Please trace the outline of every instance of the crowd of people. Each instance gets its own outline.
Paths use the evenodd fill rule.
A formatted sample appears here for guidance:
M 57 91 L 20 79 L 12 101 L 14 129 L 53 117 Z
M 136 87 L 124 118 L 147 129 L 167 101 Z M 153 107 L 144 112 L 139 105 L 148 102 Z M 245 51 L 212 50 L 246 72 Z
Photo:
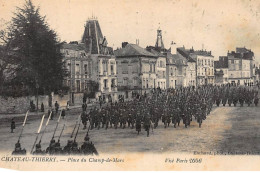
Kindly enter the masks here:
M 258 94 L 257 90 L 253 90 L 252 87 L 247 87 L 224 85 L 220 86 L 206 85 L 197 88 L 193 87 L 184 87 L 177 89 L 169 89 L 166 91 L 161 91 L 160 89 L 156 89 L 150 94 L 138 95 L 130 101 L 121 101 L 104 106 L 100 108 L 96 107 L 87 113 L 86 106 L 81 115 L 83 125 L 86 126 L 89 121 L 92 130 L 94 128 L 100 129 L 98 128 L 127 128 L 125 127 L 135 128 L 138 134 L 139 134 L 143 126 L 149 137 L 149 132 L 151 128 L 153 129 L 157 128 L 160 121 L 162 122 L 165 128 L 169 127 L 171 123 L 175 129 L 180 124 L 181 120 L 186 128 L 189 126 L 191 121 L 195 120 L 200 128 L 204 119 L 205 120 L 210 113 L 215 103 L 218 107 L 222 101 L 223 106 L 225 106 L 227 101 L 230 107 L 233 103 L 236 107 L 238 100 L 242 107 L 244 101 L 249 105 L 254 102 L 256 106 L 258 103 Z
M 156 129 L 161 123 L 165 129 L 171 127 L 176 128 L 182 124 L 186 128 L 190 127 L 191 121 L 194 121 L 198 123 L 198 127 L 201 128 L 202 123 L 212 111 L 213 105 L 219 106 L 223 105 L 236 106 L 239 104 L 242 108 L 245 102 L 250 107 L 253 103 L 256 107 L 259 101 L 258 94 L 258 90 L 250 86 L 238 86 L 224 85 L 220 86 L 206 85 L 205 86 L 193 87 L 183 87 L 176 89 L 170 89 L 163 91 L 160 89 L 154 89 L 151 93 L 142 95 L 135 94 L 132 100 L 124 101 L 126 100 L 120 98 L 118 102 L 96 106 L 88 111 L 86 102 L 82 104 L 81 122 L 83 125 L 83 130 L 89 127 L 83 143 L 80 148 L 75 140 L 68 140 L 67 144 L 63 149 L 60 145 L 59 139 L 56 143 L 52 137 L 49 147 L 45 151 L 41 150 L 41 146 L 40 143 L 36 144 L 34 154 L 46 154 L 55 155 L 60 154 L 64 155 L 73 154 L 84 154 L 89 155 L 98 154 L 98 153 L 93 143 L 89 141 L 88 134 L 89 130 L 104 128 L 106 129 L 111 128 L 117 129 L 120 128 L 124 129 L 127 128 L 135 129 L 138 135 L 143 128 L 149 137 L 150 130 Z M 18 141 L 14 154 L 21 152 L 24 153 Z M 60 114 L 65 117 L 65 110 L 63 109 Z M 74 127 L 73 134 L 76 127 Z M 56 113 L 58 112 L 56 108 Z

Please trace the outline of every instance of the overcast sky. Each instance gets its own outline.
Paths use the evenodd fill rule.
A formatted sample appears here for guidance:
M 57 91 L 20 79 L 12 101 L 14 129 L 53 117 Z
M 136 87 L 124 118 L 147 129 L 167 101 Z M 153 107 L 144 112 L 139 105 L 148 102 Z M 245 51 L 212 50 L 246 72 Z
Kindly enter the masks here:
M 164 45 L 169 49 L 171 41 L 176 42 L 178 46 L 184 46 L 187 48 L 202 49 L 203 45 L 206 50 L 211 51 L 215 57 L 226 55 L 228 50 L 235 50 L 236 47 L 246 47 L 251 49 L 255 52 L 255 56 L 258 61 L 260 60 L 260 1 L 236 0 L 199 0 L 201 1 L 184 0 L 116 0 L 31 0 L 35 5 L 40 7 L 40 15 L 46 15 L 47 22 L 57 33 L 61 41 L 67 41 L 80 40 L 84 30 L 84 25 L 89 17 L 93 14 L 98 18 L 103 35 L 107 37 L 109 46 L 114 48 L 121 47 L 121 42 L 127 41 L 134 44 L 138 38 L 141 46 L 145 47 L 148 45 L 155 45 L 156 37 L 156 31 L 159 27 L 162 29 Z M 22 6 L 25 0 L 0 0 L 0 19 L 10 20 L 12 16 L 16 6 Z

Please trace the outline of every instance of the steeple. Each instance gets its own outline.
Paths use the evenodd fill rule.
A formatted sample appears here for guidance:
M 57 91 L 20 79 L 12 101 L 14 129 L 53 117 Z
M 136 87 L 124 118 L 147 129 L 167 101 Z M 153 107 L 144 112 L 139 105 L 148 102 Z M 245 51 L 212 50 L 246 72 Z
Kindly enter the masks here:
M 162 38 L 162 29 L 161 31 L 159 27 L 158 29 L 157 32 L 157 38 L 155 46 L 155 48 L 162 49 L 164 49 L 164 46 Z
M 102 44 L 104 41 L 104 37 L 103 37 L 99 23 L 96 17 L 92 16 L 92 18 L 87 21 L 85 26 L 85 30 L 82 39 L 81 43 L 85 43 L 86 47 L 86 51 L 91 54 L 102 54 L 101 48 Z

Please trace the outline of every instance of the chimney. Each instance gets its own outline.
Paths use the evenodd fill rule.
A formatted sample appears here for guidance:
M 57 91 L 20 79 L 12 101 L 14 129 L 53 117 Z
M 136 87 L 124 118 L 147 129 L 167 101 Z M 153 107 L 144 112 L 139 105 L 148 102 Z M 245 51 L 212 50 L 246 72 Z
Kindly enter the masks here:
M 125 48 L 128 43 L 129 42 L 122 42 L 122 48 Z
M 139 45 L 139 39 L 136 39 L 136 45 Z

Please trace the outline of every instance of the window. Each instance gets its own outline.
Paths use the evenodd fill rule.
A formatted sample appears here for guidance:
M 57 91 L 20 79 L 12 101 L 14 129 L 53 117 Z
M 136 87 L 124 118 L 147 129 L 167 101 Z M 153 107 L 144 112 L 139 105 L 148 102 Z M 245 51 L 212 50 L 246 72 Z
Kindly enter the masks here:
M 87 76 L 88 73 L 88 65 L 86 63 L 84 66 L 84 71 Z
M 115 79 L 112 79 L 111 82 L 111 88 L 115 87 Z
M 68 62 L 67 67 L 68 71 L 71 72 L 71 64 L 69 63 Z
M 163 78 L 165 78 L 165 71 L 163 71 Z
M 80 80 L 77 80 L 76 83 L 77 88 L 77 92 L 80 92 Z
M 125 78 L 123 80 L 123 85 L 127 86 L 128 84 L 128 80 L 129 79 Z
M 104 88 L 107 88 L 107 79 L 104 79 Z
M 67 49 L 66 51 L 66 55 L 69 55 L 69 51 Z
M 114 65 L 111 65 L 111 75 L 114 75 Z
M 107 72 L 107 64 L 108 66 L 107 61 L 102 61 L 103 71 L 103 72 Z
M 76 71 L 75 69 L 77 75 L 78 74 L 80 73 L 80 69 L 79 64 L 76 64 Z

